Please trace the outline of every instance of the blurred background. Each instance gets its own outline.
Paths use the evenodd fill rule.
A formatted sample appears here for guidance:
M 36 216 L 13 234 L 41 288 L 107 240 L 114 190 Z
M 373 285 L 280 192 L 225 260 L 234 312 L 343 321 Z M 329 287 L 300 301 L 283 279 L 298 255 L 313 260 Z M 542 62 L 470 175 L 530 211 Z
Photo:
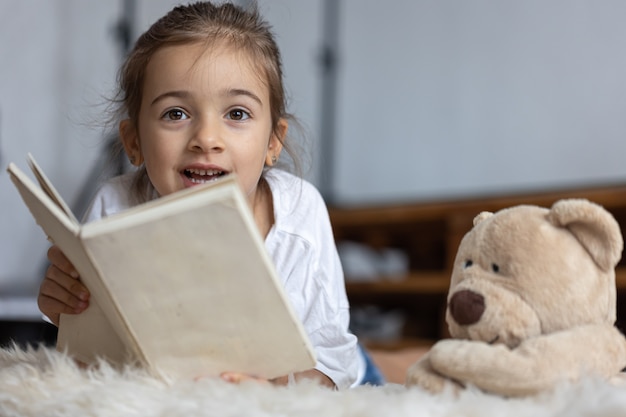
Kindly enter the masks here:
M 557 188 L 622 183 L 626 178 L 626 2 L 619 0 L 523 0 L 443 0 L 258 0 L 259 9 L 273 27 L 282 52 L 290 111 L 299 118 L 304 129 L 293 137 L 305 144 L 310 165 L 304 176 L 318 186 L 331 206 L 346 207 L 390 202 L 423 201 Z M 78 216 L 105 173 L 111 136 L 102 126 L 104 110 L 113 91 L 117 69 L 134 38 L 179 1 L 159 0 L 22 0 L 18 2 L 0 1 L 0 164 L 4 170 L 11 161 L 26 169 L 26 153 L 31 152 Z M 49 244 L 25 207 L 6 174 L 0 175 L 0 320 L 17 325 L 40 318 L 34 298 L 47 263 L 44 257 Z M 7 323 L 0 331 L 14 331 Z

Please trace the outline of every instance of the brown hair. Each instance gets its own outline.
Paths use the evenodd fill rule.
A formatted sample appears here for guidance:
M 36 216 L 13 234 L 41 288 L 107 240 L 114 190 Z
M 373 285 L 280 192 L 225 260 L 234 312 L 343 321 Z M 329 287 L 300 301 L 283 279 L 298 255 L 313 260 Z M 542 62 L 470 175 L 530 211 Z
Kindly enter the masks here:
M 209 46 L 218 42 L 224 42 L 245 53 L 259 68 L 269 90 L 272 127 L 276 132 L 280 118 L 285 118 L 296 123 L 295 117 L 287 113 L 280 52 L 276 43 L 269 24 L 262 19 L 256 7 L 245 10 L 230 3 L 215 5 L 210 2 L 197 2 L 188 5 L 177 6 L 153 24 L 146 32 L 141 35 L 119 71 L 118 78 L 119 90 L 114 101 L 119 106 L 114 117 L 118 119 L 128 117 L 136 126 L 143 94 L 144 80 L 147 66 L 154 53 L 163 47 L 196 43 L 204 43 Z M 144 168 L 140 168 L 135 178 L 134 191 L 140 202 L 149 198 L 153 191 Z M 290 143 L 283 143 L 283 147 L 289 156 L 295 168 L 299 171 L 299 163 L 293 147 Z

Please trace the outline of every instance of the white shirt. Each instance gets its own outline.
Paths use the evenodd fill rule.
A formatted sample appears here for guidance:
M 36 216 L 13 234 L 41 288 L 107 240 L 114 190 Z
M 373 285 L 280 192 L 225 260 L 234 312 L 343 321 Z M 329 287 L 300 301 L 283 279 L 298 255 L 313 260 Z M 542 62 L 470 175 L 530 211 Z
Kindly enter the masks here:
M 331 378 L 339 389 L 355 385 L 365 372 L 363 360 L 358 351 L 356 337 L 349 332 L 349 305 L 346 294 L 342 267 L 338 255 L 326 206 L 320 194 L 310 183 L 282 170 L 272 169 L 264 174 L 272 193 L 274 213 L 274 223 L 265 240 L 265 245 L 283 284 L 287 295 L 303 324 L 317 355 L 317 363 L 315 368 Z M 130 193 L 133 173 L 112 178 L 100 188 L 85 215 L 85 222 L 96 220 L 134 206 Z

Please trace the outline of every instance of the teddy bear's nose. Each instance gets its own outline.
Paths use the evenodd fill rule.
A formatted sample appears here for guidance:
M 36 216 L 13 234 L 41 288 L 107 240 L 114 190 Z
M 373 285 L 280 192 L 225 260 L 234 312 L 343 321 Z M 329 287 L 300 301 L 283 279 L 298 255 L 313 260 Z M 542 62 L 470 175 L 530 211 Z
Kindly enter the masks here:
M 455 293 L 451 298 L 449 304 L 449 309 L 452 316 L 459 325 L 470 325 L 479 321 L 485 309 L 484 296 L 469 290 L 462 290 Z

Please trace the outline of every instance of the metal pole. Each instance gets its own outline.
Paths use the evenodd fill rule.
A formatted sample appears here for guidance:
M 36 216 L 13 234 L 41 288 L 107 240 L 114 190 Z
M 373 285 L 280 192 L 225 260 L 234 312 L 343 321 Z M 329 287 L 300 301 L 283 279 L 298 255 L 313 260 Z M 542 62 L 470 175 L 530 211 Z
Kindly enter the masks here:
M 339 37 L 339 20 L 340 4 L 339 0 L 323 0 L 323 22 L 322 45 L 320 64 L 322 72 L 321 90 L 320 143 L 320 184 L 319 189 L 327 203 L 332 203 L 335 198 L 333 187 L 335 170 L 336 114 L 337 106 L 338 51 Z

